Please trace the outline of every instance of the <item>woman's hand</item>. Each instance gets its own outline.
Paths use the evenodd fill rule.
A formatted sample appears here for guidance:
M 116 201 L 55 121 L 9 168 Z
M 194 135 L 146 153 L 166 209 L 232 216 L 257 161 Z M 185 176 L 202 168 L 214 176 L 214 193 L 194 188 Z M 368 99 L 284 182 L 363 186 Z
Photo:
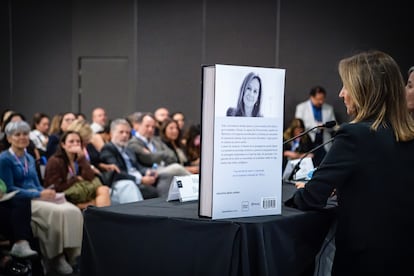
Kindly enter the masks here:
M 304 182 L 296 182 L 295 185 L 297 189 L 299 189 L 304 188 L 306 183 Z
M 40 195 L 40 199 L 45 200 L 50 200 L 55 199 L 56 195 L 56 194 L 55 190 L 51 189 L 45 189 L 41 191 Z

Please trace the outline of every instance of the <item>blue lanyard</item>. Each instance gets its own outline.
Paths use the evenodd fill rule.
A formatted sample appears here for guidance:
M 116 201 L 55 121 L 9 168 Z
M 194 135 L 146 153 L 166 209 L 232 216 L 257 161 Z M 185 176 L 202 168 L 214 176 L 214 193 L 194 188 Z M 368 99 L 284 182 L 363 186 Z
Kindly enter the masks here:
M 72 170 L 71 166 L 68 166 L 68 170 L 70 175 L 73 176 L 74 176 L 78 175 L 79 169 L 79 167 L 77 161 L 74 162 L 75 171 Z

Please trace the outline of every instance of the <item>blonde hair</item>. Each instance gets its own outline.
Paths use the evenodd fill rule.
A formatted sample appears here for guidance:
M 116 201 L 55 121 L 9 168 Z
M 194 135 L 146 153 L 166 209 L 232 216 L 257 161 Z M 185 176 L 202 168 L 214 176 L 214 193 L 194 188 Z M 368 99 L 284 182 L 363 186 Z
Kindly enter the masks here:
M 378 51 L 368 51 L 340 60 L 338 68 L 343 84 L 354 104 L 355 109 L 353 123 L 360 122 L 366 120 L 374 121 L 370 129 L 377 130 L 380 125 L 387 127 L 392 127 L 397 141 L 406 141 L 414 139 L 414 122 L 407 109 L 405 93 L 404 81 L 398 66 L 392 57 L 385 53 Z
M 91 140 L 93 135 L 93 131 L 89 124 L 85 120 L 81 119 L 76 119 L 69 125 L 67 131 L 74 131 L 78 132 L 80 136 L 83 141 L 89 141 Z
M 60 132 L 60 123 L 62 119 L 62 114 L 55 114 L 52 118 L 50 124 L 49 131 L 49 135 L 56 134 Z

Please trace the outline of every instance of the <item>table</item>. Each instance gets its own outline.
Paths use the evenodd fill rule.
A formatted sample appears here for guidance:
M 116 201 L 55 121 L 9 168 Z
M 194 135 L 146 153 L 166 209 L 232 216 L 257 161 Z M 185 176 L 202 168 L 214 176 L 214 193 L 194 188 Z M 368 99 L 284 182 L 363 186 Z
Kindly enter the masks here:
M 85 220 L 81 262 L 81 275 L 195 275 L 305 275 L 305 271 L 313 267 L 315 257 L 321 246 L 333 219 L 332 208 L 322 212 L 304 212 L 283 206 L 282 215 L 216 220 L 212 220 L 198 217 L 198 202 L 168 202 L 159 198 L 134 203 L 97 208 L 89 206 L 84 213 Z M 295 190 L 294 186 L 284 184 L 283 189 L 283 201 L 287 200 Z

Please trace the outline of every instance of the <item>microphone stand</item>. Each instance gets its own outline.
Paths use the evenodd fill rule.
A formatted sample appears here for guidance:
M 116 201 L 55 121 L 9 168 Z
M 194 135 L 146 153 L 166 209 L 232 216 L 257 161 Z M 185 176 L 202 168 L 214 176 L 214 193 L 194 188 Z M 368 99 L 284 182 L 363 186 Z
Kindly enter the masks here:
M 297 138 L 301 137 L 314 130 L 314 129 L 321 128 L 331 128 L 335 126 L 336 125 L 336 121 L 329 121 L 324 124 L 320 125 L 318 125 L 307 130 L 287 140 L 283 142 L 283 146 L 284 145 L 296 139 Z
M 305 155 L 297 162 L 288 178 L 289 181 L 292 181 L 293 178 L 297 172 L 300 168 L 300 165 L 304 158 L 305 158 L 311 153 L 312 153 L 320 148 L 333 141 L 335 139 L 333 138 L 332 138 L 327 141 L 326 142 L 319 145 L 307 152 L 306 151 Z
M 321 125 L 320 126 L 316 126 L 309 129 L 304 132 L 301 133 L 283 142 L 283 146 L 284 145 L 291 142 L 292 141 L 307 134 L 308 133 L 318 128 L 323 127 L 325 126 Z

